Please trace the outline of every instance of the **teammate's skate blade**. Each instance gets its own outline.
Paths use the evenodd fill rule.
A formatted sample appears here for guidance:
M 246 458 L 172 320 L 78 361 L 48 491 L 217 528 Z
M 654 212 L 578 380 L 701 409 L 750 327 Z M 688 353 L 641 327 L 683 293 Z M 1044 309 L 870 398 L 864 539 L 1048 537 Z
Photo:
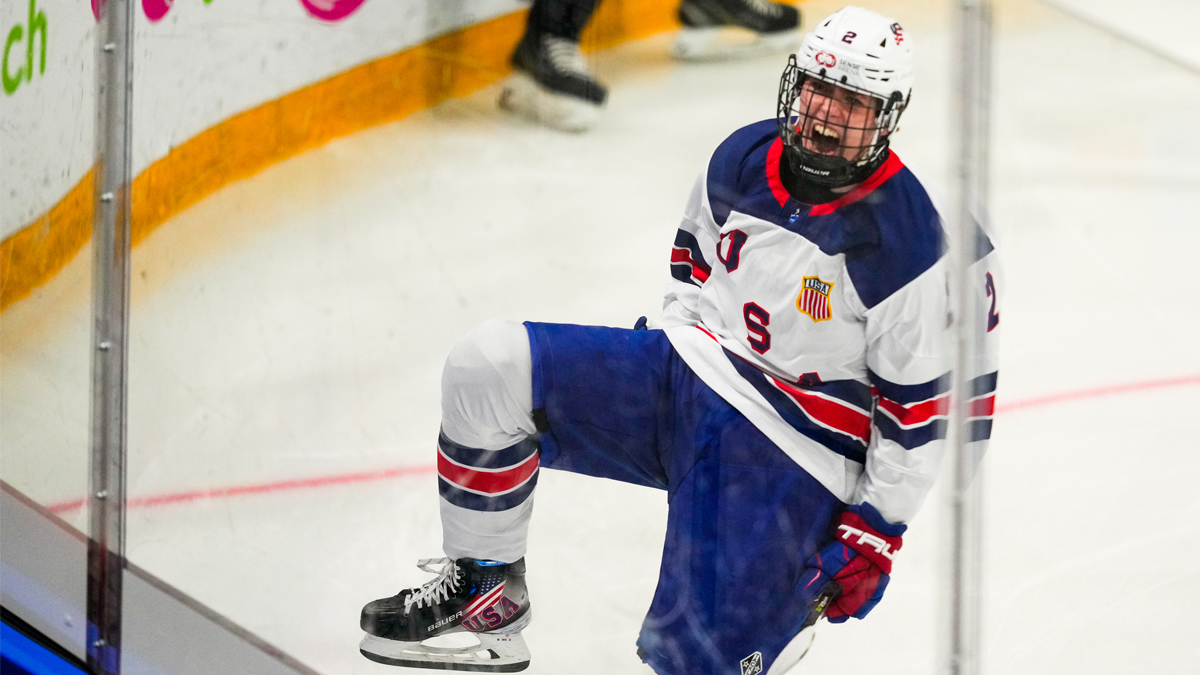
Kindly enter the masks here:
M 386 665 L 419 668 L 481 672 L 519 672 L 528 668 L 531 657 L 525 642 L 519 631 L 529 622 L 525 618 L 520 626 L 514 625 L 493 633 L 457 634 L 477 638 L 477 643 L 460 646 L 438 646 L 416 642 L 402 642 L 365 634 L 360 644 L 360 653 L 368 659 Z
M 504 84 L 499 97 L 498 104 L 501 109 L 523 116 L 535 122 L 569 132 L 583 132 L 593 127 L 598 119 L 601 107 L 581 98 L 550 92 L 537 84 L 529 75 L 518 71 Z
M 688 61 L 703 61 L 748 58 L 771 54 L 794 52 L 801 39 L 800 30 L 775 33 L 749 35 L 735 29 L 719 27 L 709 27 L 695 28 L 685 27 L 680 32 L 671 48 L 671 55 L 676 59 Z

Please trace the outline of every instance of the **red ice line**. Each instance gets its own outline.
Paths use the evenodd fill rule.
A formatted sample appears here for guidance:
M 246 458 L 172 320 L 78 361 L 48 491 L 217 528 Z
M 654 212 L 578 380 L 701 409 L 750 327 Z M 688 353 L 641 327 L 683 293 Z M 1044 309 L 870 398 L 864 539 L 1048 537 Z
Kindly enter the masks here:
M 436 471 L 435 463 L 421 466 L 408 466 L 375 471 L 283 481 L 268 483 L 174 493 L 130 499 L 126 507 L 132 509 L 226 497 L 279 492 L 290 490 L 369 482 L 399 477 L 429 474 Z M 1179 377 L 1115 385 L 1046 395 L 1016 401 L 996 406 L 996 414 L 1041 407 L 1072 401 L 1174 387 L 1200 384 L 1200 374 Z M 52 513 L 63 513 L 81 509 L 86 503 L 85 498 L 48 506 Z
M 398 477 L 431 473 L 436 470 L 436 465 L 400 467 L 375 471 L 283 481 L 268 483 L 174 493 L 130 499 L 127 503 L 127 508 L 139 508 L 225 497 L 278 492 L 288 490 L 367 482 Z M 48 506 L 48 510 L 54 513 L 60 513 L 72 511 L 82 508 L 86 502 L 85 498 Z

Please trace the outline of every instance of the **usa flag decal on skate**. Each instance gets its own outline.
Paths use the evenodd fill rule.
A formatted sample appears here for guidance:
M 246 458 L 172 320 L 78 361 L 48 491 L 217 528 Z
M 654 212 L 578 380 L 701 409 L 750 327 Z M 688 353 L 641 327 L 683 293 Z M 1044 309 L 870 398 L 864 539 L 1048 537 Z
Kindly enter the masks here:
M 796 305 L 799 311 L 809 316 L 815 322 L 825 321 L 832 318 L 832 312 L 830 302 L 830 294 L 834 283 L 826 282 L 815 276 L 807 276 L 802 278 L 803 288 L 797 299 Z
M 501 623 L 515 615 L 519 610 L 518 605 L 503 595 L 504 584 L 502 580 L 497 586 L 488 590 L 465 609 L 462 624 L 466 629 L 475 632 L 487 631 L 499 627 Z

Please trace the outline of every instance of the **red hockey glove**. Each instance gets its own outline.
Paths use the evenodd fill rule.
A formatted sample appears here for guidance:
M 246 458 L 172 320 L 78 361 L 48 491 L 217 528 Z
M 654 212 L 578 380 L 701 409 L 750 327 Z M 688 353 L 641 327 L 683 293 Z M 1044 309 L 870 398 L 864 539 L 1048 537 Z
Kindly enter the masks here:
M 850 616 L 862 619 L 878 604 L 888 583 L 894 554 L 902 547 L 901 536 L 907 528 L 903 525 L 888 523 L 873 506 L 866 503 L 849 507 L 841 516 L 834 541 L 808 560 L 806 569 L 799 582 L 799 591 L 815 597 L 830 583 L 836 583 L 841 590 L 840 596 L 827 608 L 826 617 L 833 623 L 845 622 Z

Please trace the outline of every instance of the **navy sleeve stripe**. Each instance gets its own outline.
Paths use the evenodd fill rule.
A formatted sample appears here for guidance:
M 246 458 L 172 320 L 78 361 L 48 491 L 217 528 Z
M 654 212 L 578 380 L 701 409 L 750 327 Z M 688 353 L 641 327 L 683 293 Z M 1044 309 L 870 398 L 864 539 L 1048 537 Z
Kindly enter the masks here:
M 875 389 L 884 397 L 894 402 L 904 405 L 930 400 L 948 391 L 951 383 L 949 373 L 924 383 L 908 385 L 896 384 L 885 379 L 868 369 L 868 377 Z
M 986 440 L 990 439 L 993 421 L 992 419 L 981 419 L 977 420 L 973 420 L 968 423 L 968 431 L 967 438 L 972 442 Z
M 439 476 L 439 492 L 442 497 L 452 504 L 469 510 L 490 512 L 507 510 L 517 507 L 530 497 L 536 485 L 538 474 L 534 473 L 529 480 L 515 490 L 500 495 L 490 496 L 462 489 L 443 478 Z
M 994 392 L 996 389 L 998 381 L 998 371 L 972 379 L 967 388 L 971 393 L 971 398 L 982 396 Z
M 532 436 L 514 445 L 498 450 L 485 450 L 466 447 L 453 442 L 443 434 L 439 433 L 438 446 L 441 452 L 449 459 L 458 464 L 479 469 L 500 469 L 517 465 L 523 462 L 538 451 L 539 446 L 537 438 Z
M 707 262 L 704 257 L 697 239 L 692 233 L 679 228 L 674 241 L 674 248 L 686 250 L 690 255 L 690 260 L 682 260 L 676 261 L 674 252 L 673 251 L 672 262 L 686 262 L 699 269 L 703 272 L 705 279 L 711 272 L 711 267 Z
M 873 419 L 876 428 L 883 438 L 897 443 L 907 450 L 913 450 L 935 440 L 940 440 L 945 438 L 948 422 L 943 418 L 937 418 L 924 425 L 906 429 L 899 426 L 888 416 L 880 411 L 876 411 Z
M 691 265 L 683 264 L 677 264 L 673 263 L 671 266 L 671 275 L 674 279 L 700 287 L 700 284 L 692 278 L 692 273 L 693 269 Z

